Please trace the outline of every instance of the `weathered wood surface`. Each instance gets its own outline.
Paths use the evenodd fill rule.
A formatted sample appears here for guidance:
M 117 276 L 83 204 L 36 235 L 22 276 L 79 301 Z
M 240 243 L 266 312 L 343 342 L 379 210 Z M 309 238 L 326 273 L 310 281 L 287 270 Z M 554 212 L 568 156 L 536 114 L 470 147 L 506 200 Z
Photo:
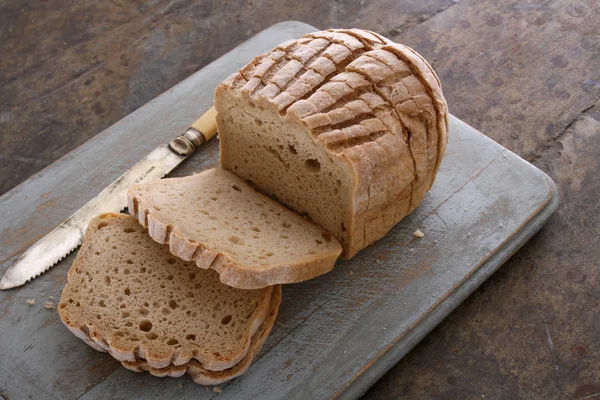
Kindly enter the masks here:
M 253 397 L 294 398 L 357 397 L 492 273 L 537 230 L 555 208 L 557 200 L 552 182 L 540 171 L 460 121 L 452 117 L 449 146 L 436 183 L 423 205 L 386 237 L 348 262 L 340 262 L 333 272 L 317 279 L 286 287 L 278 325 L 249 373 L 225 387 L 219 398 Z M 289 22 L 270 29 L 193 75 L 112 127 L 0 199 L 0 212 L 8 217 L 0 223 L 3 241 L 0 256 L 9 264 L 23 245 L 49 230 L 157 144 L 169 140 L 209 107 L 212 90 L 223 78 L 258 53 L 279 42 L 314 29 L 307 25 Z M 217 395 L 186 380 L 160 380 L 126 371 L 107 355 L 97 354 L 72 335 L 61 324 L 55 311 L 40 306 L 51 295 L 57 300 L 73 255 L 22 289 L 0 293 L 0 311 L 7 326 L 0 327 L 0 388 L 9 399 L 33 395 L 40 398 L 144 398 L 186 395 L 208 399 Z M 172 174 L 179 177 L 201 170 L 218 161 L 218 142 L 214 140 Z M 411 233 L 418 227 L 427 233 L 424 239 L 415 239 Z M 31 307 L 24 301 L 36 297 L 39 305 Z M 143 131 L 144 142 L 131 146 Z
M 600 320 L 592 313 L 599 305 L 597 261 L 600 257 L 598 201 L 600 147 L 597 140 L 600 129 L 600 71 L 597 67 L 600 55 L 600 4 L 593 0 L 507 0 L 425 0 L 365 2 L 357 1 L 293 1 L 229 2 L 154 1 L 150 3 L 95 0 L 63 3 L 5 0 L 0 3 L 0 150 L 0 192 L 8 189 L 104 129 L 264 27 L 286 19 L 302 20 L 321 28 L 357 26 L 372 29 L 416 48 L 435 64 L 453 113 L 543 169 L 558 183 L 562 201 L 556 217 L 510 261 L 368 392 L 368 398 L 455 398 L 460 396 L 494 398 L 581 398 L 599 393 Z

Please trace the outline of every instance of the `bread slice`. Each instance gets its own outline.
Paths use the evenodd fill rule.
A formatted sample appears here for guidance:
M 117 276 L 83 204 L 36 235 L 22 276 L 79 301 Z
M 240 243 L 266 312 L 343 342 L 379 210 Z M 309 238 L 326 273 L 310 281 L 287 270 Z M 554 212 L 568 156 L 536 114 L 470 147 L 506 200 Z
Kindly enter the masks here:
M 235 378 L 245 373 L 248 369 L 251 363 L 259 353 L 271 330 L 275 322 L 281 300 L 281 286 L 279 285 L 274 287 L 267 317 L 252 338 L 250 349 L 245 357 L 237 364 L 229 369 L 221 371 L 211 371 L 204 368 L 204 366 L 197 361 L 193 360 L 181 366 L 170 365 L 164 368 L 159 369 L 150 367 L 145 360 L 139 360 L 132 362 L 123 361 L 122 364 L 126 368 L 136 372 L 143 372 L 148 371 L 153 375 L 159 377 L 180 377 L 187 373 L 191 376 L 192 380 L 196 383 L 204 385 L 217 385 Z
M 201 270 L 191 263 L 176 258 L 164 247 L 153 241 L 133 217 L 120 214 L 103 214 L 90 222 L 80 250 L 68 274 L 68 282 L 64 289 L 58 306 L 60 318 L 73 333 L 97 350 L 108 352 L 120 362 L 145 359 L 152 368 L 164 368 L 171 364 L 180 366 L 196 359 L 205 369 L 216 371 L 225 370 L 238 364 L 248 354 L 251 339 L 266 318 L 273 287 L 256 290 L 240 290 L 222 284 L 217 273 L 211 270 Z
M 249 181 L 258 189 L 299 213 L 307 214 L 312 220 L 334 235 L 345 249 L 341 258 L 349 258 L 384 235 L 397 223 L 418 206 L 433 183 L 446 147 L 448 136 L 448 111 L 439 80 L 430 65 L 413 50 L 369 31 L 351 29 L 319 31 L 284 43 L 255 59 L 220 85 L 215 94 L 222 167 Z
M 200 268 L 212 268 L 218 272 L 223 283 L 236 288 L 249 289 L 260 288 L 276 284 L 303 281 L 330 271 L 341 251 L 341 247 L 337 241 L 319 227 L 274 201 L 256 191 L 241 179 L 230 172 L 220 169 L 211 169 L 192 176 L 154 181 L 133 186 L 128 192 L 130 212 L 138 217 L 140 223 L 147 228 L 151 237 L 159 243 L 169 243 L 170 252 L 183 260 L 195 262 Z

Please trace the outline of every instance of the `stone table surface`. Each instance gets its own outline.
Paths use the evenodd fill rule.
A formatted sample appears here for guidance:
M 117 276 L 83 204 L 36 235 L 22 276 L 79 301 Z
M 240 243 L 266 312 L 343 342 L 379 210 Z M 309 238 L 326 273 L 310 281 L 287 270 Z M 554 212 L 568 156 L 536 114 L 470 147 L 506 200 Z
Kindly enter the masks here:
M 596 0 L 485 0 L 329 1 L 204 1 L 180 0 L 126 1 L 120 0 L 75 2 L 0 0 L 0 195 L 7 191 L 254 34 L 277 22 L 296 19 L 318 27 L 359 27 L 373 30 L 416 49 L 432 63 L 440 78 L 452 113 L 548 173 L 560 187 L 561 203 L 557 213 L 543 229 L 478 290 L 366 393 L 366 399 L 462 399 L 467 398 L 600 399 L 600 173 L 600 33 L 600 3 Z

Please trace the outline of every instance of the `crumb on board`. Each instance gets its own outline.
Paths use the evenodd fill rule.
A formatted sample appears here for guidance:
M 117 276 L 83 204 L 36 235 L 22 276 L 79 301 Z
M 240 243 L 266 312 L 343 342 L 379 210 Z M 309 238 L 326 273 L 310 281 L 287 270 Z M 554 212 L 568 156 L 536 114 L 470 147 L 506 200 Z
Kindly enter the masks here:
M 223 390 L 223 389 L 217 386 L 213 387 L 213 392 L 217 393 L 221 393 Z
M 285 328 L 285 325 L 282 323 L 278 321 L 276 321 L 276 324 L 283 328 Z
M 425 235 L 421 230 L 417 229 L 417 230 L 413 232 L 413 236 L 416 238 L 423 238 Z
M 54 296 L 49 296 L 49 299 L 54 299 Z
M 54 303 L 49 301 L 48 301 L 44 303 L 43 307 L 47 309 L 54 309 L 55 307 Z
M 28 305 L 33 306 L 35 303 L 35 299 L 28 299 L 25 301 Z
M 181 383 L 177 385 L 179 386 L 178 387 L 181 389 L 183 388 Z

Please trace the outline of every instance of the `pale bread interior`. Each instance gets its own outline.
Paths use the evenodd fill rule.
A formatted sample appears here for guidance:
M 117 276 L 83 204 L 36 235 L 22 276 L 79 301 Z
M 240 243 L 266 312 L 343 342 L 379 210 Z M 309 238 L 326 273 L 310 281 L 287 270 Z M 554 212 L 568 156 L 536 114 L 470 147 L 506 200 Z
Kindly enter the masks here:
M 348 232 L 344 222 L 348 217 L 347 212 L 352 209 L 351 200 L 352 174 L 345 163 L 334 161 L 332 153 L 324 149 L 322 145 L 316 143 L 307 129 L 297 121 L 290 118 L 284 118 L 271 106 L 258 106 L 248 97 L 227 96 L 227 109 L 218 113 L 218 124 L 221 131 L 221 162 L 223 167 L 248 181 L 259 190 L 286 205 L 295 211 L 308 216 L 315 222 L 331 233 L 343 244 L 347 239 Z
M 221 280 L 228 285 L 243 288 L 255 288 L 281 283 L 289 283 L 309 279 L 331 270 L 342 249 L 335 238 L 318 226 L 257 191 L 231 172 L 220 169 L 210 169 L 189 177 L 167 179 L 136 185 L 129 190 L 129 209 L 148 230 L 151 237 L 159 243 L 169 243 L 169 249 L 175 255 L 185 260 L 193 260 L 200 268 L 215 268 L 221 275 Z
M 229 368 L 238 363 L 248 352 L 251 338 L 265 318 L 272 291 L 271 287 L 258 290 L 240 290 L 222 284 L 216 271 L 199 269 L 193 264 L 174 257 L 166 247 L 154 242 L 134 218 L 120 214 L 104 214 L 91 222 L 78 255 L 69 272 L 69 279 L 58 306 L 61 319 L 79 337 L 92 339 L 96 346 L 108 351 L 120 361 L 134 361 L 141 358 L 146 359 L 151 366 L 161 368 L 171 364 L 181 365 L 195 358 L 207 369 L 218 370 Z
M 170 365 L 164 368 L 151 368 L 145 360 L 139 360 L 132 362 L 122 362 L 123 366 L 135 372 L 150 372 L 153 376 L 162 377 L 182 377 L 185 373 L 189 374 L 194 382 L 203 385 L 217 385 L 228 381 L 245 373 L 249 368 L 251 363 L 257 356 L 270 333 L 274 325 L 281 300 L 281 286 L 279 285 L 273 288 L 268 314 L 266 318 L 252 338 L 250 348 L 246 356 L 237 364 L 231 368 L 221 371 L 213 371 L 205 369 L 203 365 L 196 360 L 192 360 L 185 364 L 181 365 Z

